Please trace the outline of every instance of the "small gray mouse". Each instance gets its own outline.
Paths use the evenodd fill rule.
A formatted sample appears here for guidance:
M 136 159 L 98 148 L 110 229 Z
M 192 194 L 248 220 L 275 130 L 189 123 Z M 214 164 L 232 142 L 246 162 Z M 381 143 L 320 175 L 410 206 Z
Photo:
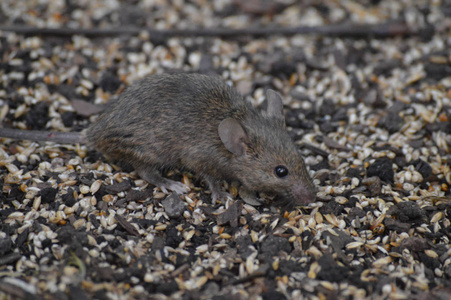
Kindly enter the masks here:
M 161 170 L 176 168 L 192 171 L 205 180 L 211 190 L 213 202 L 224 196 L 219 186 L 223 180 L 240 182 L 248 203 L 258 205 L 262 202 L 255 196 L 258 191 L 275 196 L 276 204 L 290 207 L 309 204 L 315 200 L 315 187 L 306 169 L 304 161 L 297 148 L 285 130 L 282 99 L 278 93 L 272 90 L 267 90 L 267 110 L 260 112 L 247 101 L 235 89 L 224 82 L 220 77 L 197 74 L 173 74 L 171 75 L 154 75 L 141 79 L 127 88 L 118 99 L 114 100 L 96 121 L 90 125 L 84 133 L 56 133 L 0 129 L 0 136 L 19 139 L 46 140 L 61 142 L 79 142 L 86 143 L 100 152 L 113 161 L 132 166 L 142 178 L 165 191 L 169 189 L 181 195 L 190 189 L 183 184 L 161 176 Z

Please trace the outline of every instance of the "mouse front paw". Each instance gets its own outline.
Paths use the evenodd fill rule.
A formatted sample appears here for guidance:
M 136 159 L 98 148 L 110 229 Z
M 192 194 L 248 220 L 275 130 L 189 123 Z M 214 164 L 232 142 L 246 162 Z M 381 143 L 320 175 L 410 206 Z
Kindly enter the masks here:
M 180 182 L 175 181 L 162 177 L 160 173 L 154 168 L 146 167 L 148 168 L 143 168 L 137 169 L 138 174 L 145 180 L 150 183 L 160 188 L 162 192 L 166 193 L 170 190 L 178 194 L 184 194 L 190 191 L 190 188 L 184 184 Z
M 215 204 L 219 199 L 222 203 L 223 201 L 221 200 L 224 200 L 228 198 L 230 199 L 234 198 L 227 192 L 214 190 L 212 190 L 212 195 L 211 193 L 212 200 L 212 204 Z
M 230 194 L 226 192 L 221 190 L 221 181 L 209 176 L 204 176 L 204 179 L 207 183 L 211 192 L 212 205 L 213 204 L 217 204 L 215 203 L 219 200 L 225 200 L 228 198 L 232 199 L 233 198 Z
M 254 191 L 250 191 L 242 187 L 241 187 L 239 191 L 239 194 L 242 200 L 246 203 L 253 206 L 261 206 L 263 203 L 264 205 L 264 200 L 259 198 Z
M 190 188 L 186 185 L 180 182 L 169 180 L 167 180 L 167 184 L 164 187 L 160 186 L 160 189 L 166 188 L 178 194 L 185 194 L 189 192 L 190 190 Z M 167 193 L 167 191 L 163 191 L 163 192 Z

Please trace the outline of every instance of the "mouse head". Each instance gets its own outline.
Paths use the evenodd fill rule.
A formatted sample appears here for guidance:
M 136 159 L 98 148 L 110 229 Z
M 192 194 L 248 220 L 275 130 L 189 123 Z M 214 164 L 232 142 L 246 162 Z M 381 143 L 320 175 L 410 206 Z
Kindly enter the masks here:
M 315 190 L 314 185 L 306 169 L 304 161 L 298 150 L 285 130 L 285 123 L 283 115 L 283 105 L 281 97 L 278 93 L 272 90 L 268 90 L 266 95 L 268 104 L 266 111 L 261 114 L 256 114 L 240 120 L 229 118 L 223 120 L 218 127 L 219 136 L 226 149 L 234 155 L 231 164 L 236 176 L 245 188 L 252 191 L 269 193 L 275 195 L 279 205 L 289 207 L 308 204 L 315 201 Z

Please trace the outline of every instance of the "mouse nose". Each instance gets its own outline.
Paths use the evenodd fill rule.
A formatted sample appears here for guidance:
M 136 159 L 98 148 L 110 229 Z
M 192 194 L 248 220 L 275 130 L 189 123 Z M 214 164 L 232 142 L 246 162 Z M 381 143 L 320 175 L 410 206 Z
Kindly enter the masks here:
M 306 186 L 302 184 L 298 184 L 293 187 L 292 192 L 296 202 L 300 205 L 307 205 L 310 203 L 314 202 L 316 199 L 316 193 L 315 189 L 309 186 Z

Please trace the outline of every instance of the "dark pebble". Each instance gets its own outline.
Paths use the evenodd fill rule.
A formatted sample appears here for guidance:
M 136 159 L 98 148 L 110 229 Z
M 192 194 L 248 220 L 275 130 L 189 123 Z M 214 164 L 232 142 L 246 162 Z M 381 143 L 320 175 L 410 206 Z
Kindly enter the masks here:
M 1 238 L 0 239 L 0 257 L 4 256 L 6 253 L 10 252 L 12 245 L 12 241 L 10 236 L 8 235 Z
M 446 278 L 449 280 L 451 280 L 451 264 L 448 264 L 444 269 L 444 273 Z
M 397 220 L 390 218 L 385 218 L 384 220 L 384 224 L 387 229 L 390 230 L 395 231 L 398 233 L 407 232 L 410 230 L 411 226 L 410 224 L 401 222 Z
M 45 188 L 40 191 L 41 198 L 41 202 L 44 203 L 50 203 L 54 202 L 58 190 L 53 188 Z
M 41 243 L 43 249 L 51 247 L 53 244 L 51 239 L 45 238 L 47 239 L 44 239 Z
M 298 89 L 292 89 L 290 92 L 290 94 L 294 99 L 302 101 L 311 101 L 310 97 L 306 94 L 297 90 Z
M 448 134 L 451 134 L 451 122 L 434 122 L 436 123 L 432 123 L 426 124 L 425 129 L 431 134 L 438 131 L 441 131 Z
M 426 215 L 424 211 L 419 207 L 417 203 L 411 202 L 402 202 L 390 207 L 387 213 L 389 215 L 395 216 L 397 220 L 386 218 L 384 222 L 387 227 L 392 226 L 399 226 L 404 228 L 408 225 L 418 225 L 423 223 L 426 219 Z M 404 225 L 398 224 L 397 222 L 406 224 Z
M 303 272 L 307 271 L 307 267 L 302 265 L 303 264 L 295 260 L 290 260 L 286 259 L 288 260 L 281 260 L 279 263 L 279 267 L 280 273 L 284 275 L 286 274 L 290 274 L 294 272 Z
M 169 282 L 163 282 L 157 285 L 156 290 L 157 293 L 161 293 L 168 296 L 178 291 L 179 289 L 177 282 L 174 280 L 173 280 Z
M 86 161 L 89 163 L 93 163 L 97 161 L 102 159 L 102 157 L 103 157 L 101 153 L 95 150 L 88 150 L 86 154 Z
M 268 292 L 262 293 L 261 296 L 263 300 L 284 300 L 288 298 L 282 293 L 277 291 L 270 291 Z
M 58 238 L 60 241 L 62 243 L 70 245 L 75 249 L 79 249 L 84 246 L 88 246 L 89 242 L 87 235 L 87 233 L 83 231 L 76 231 L 74 227 L 70 225 L 66 225 L 61 227 L 57 230 Z
M 166 230 L 166 242 L 165 240 L 166 245 L 170 247 L 177 248 L 178 246 L 184 239 L 183 237 L 174 225 L 170 225 L 172 226 L 168 226 Z M 193 238 L 193 243 L 196 243 L 194 242 L 195 240 L 193 236 Z
M 331 122 L 346 121 L 348 120 L 348 114 L 347 116 L 348 109 L 346 108 L 339 108 L 333 115 L 331 120 L 333 121 Z
M 306 60 L 306 65 L 307 67 L 321 71 L 326 71 L 328 70 L 328 66 L 319 58 L 311 58 Z
M 335 201 L 330 201 L 326 203 L 325 202 L 324 206 L 319 209 L 320 213 L 324 215 L 325 214 L 332 214 L 336 216 L 340 215 L 343 211 L 344 210 L 344 206 Z
M 337 125 L 333 125 L 330 121 L 325 121 L 319 125 L 320 130 L 325 134 L 336 131 L 338 126 Z
M 109 266 L 105 266 L 107 267 L 96 267 L 95 270 L 95 275 L 92 276 L 95 276 L 98 280 L 105 281 L 112 281 L 114 278 L 114 273 L 113 269 Z
M 292 62 L 280 60 L 273 63 L 271 70 L 271 74 L 276 77 L 281 77 L 290 78 L 293 73 L 296 73 L 296 66 Z
M 327 231 L 324 231 L 321 236 L 325 239 L 330 239 L 333 247 L 335 251 L 339 250 L 344 249 L 345 246 L 350 243 L 353 242 L 353 238 L 347 233 L 345 231 L 339 230 L 336 229 L 335 232 L 339 235 L 337 236 Z
M 214 65 L 212 56 L 207 53 L 203 53 L 199 64 L 199 73 L 205 73 L 203 74 L 213 73 L 214 71 Z
M 356 217 L 361 218 L 365 216 L 366 215 L 365 211 L 360 208 L 356 207 L 352 207 L 347 216 L 348 220 L 352 221 Z
M 249 247 L 253 245 L 251 237 L 248 235 L 244 235 L 246 236 L 239 236 L 236 241 L 236 247 L 241 258 L 244 260 L 253 253 L 256 251 L 251 247 Z
M 49 107 L 47 103 L 43 102 L 40 102 L 35 105 L 26 113 L 25 118 L 28 127 L 34 130 L 41 130 L 45 129 L 45 127 L 50 118 L 49 119 L 48 113 Z
M 331 282 L 341 282 L 347 278 L 349 274 L 349 269 L 338 265 L 330 254 L 325 254 L 319 258 L 318 263 L 321 267 L 321 269 L 317 275 L 317 279 L 326 281 Z
M 425 212 L 421 209 L 417 203 L 409 201 L 404 201 L 406 202 L 400 202 L 395 205 L 398 209 L 397 214 L 396 214 L 399 220 L 403 222 L 412 221 L 419 222 L 423 221 L 422 220 L 425 216 Z M 388 213 L 390 214 L 390 208 Z
M 362 180 L 362 183 L 367 186 L 371 196 L 377 196 L 381 194 L 382 186 L 380 178 L 376 176 L 374 176 Z
M 335 171 L 332 171 L 328 173 L 328 178 L 329 182 L 333 185 L 338 183 L 342 178 L 341 174 L 339 174 L 339 173 Z
M 165 241 L 162 237 L 156 236 L 153 241 L 152 243 L 152 247 L 151 247 L 153 251 L 155 251 L 163 249 L 165 245 Z
M 85 292 L 84 291 L 80 286 L 70 285 L 68 289 L 69 299 L 78 300 L 87 300 L 89 299 Z
M 138 190 L 130 189 L 127 193 L 125 200 L 128 202 L 135 201 L 142 201 L 150 197 L 152 197 L 153 193 L 151 189 L 147 189 L 143 191 Z
M 119 17 L 119 21 L 122 27 L 123 26 L 131 26 L 142 27 L 146 24 L 147 16 L 144 10 L 138 6 L 125 5 L 121 5 L 120 8 Z
M 77 94 L 74 86 L 65 84 L 64 83 L 62 84 L 57 85 L 57 89 L 58 93 L 65 97 L 65 98 L 70 100 L 76 98 L 77 96 Z
M 391 160 L 385 157 L 381 158 L 377 158 L 368 168 L 367 171 L 367 175 L 368 177 L 375 176 L 379 177 L 382 181 L 390 183 L 394 183 L 394 173 Z
M 147 228 L 151 226 L 155 226 L 158 222 L 154 220 L 144 219 L 134 219 L 133 221 L 143 228 Z
M 346 60 L 346 58 L 343 52 L 337 49 L 333 51 L 335 65 L 341 69 L 344 70 L 346 70 L 347 65 Z
M 361 178 L 363 174 L 362 173 L 363 171 L 359 168 L 349 168 L 346 172 L 346 176 L 350 178 Z
M 321 116 L 328 116 L 326 115 L 332 116 L 336 111 L 336 107 L 332 99 L 325 99 L 320 107 L 319 112 Z
M 185 209 L 185 205 L 184 203 L 177 194 L 173 193 L 173 194 L 167 197 L 161 202 L 166 213 L 170 218 L 177 218 L 181 216 Z
M 292 247 L 288 240 L 285 238 L 272 235 L 270 235 L 262 242 L 261 249 L 262 253 L 268 257 L 272 257 L 277 255 L 280 251 L 283 251 L 289 253 L 292 251 Z
M 116 182 L 111 185 L 105 186 L 105 191 L 109 194 L 117 194 L 121 192 L 127 191 L 131 189 L 131 184 L 129 180 L 123 180 L 122 182 L 118 183 Z
M 125 231 L 131 235 L 133 235 L 139 237 L 140 235 L 139 233 L 134 226 L 130 223 L 123 217 L 117 214 L 116 213 L 115 218 Z
M 62 195 L 62 200 L 64 204 L 68 207 L 72 207 L 76 202 L 76 201 L 73 194 L 73 190 L 70 188 L 66 194 Z
M 90 214 L 89 216 L 89 220 L 91 223 L 95 228 L 99 228 L 100 224 L 101 226 L 100 222 L 99 222 L 94 214 Z
M 393 69 L 401 67 L 402 65 L 401 61 L 398 59 L 388 59 L 390 60 L 385 60 L 378 62 L 373 71 L 375 75 L 379 76 L 381 75 L 390 76 Z
M 108 211 L 108 203 L 107 203 L 104 201 L 100 201 L 98 200 L 96 207 L 97 209 L 101 211 L 106 211 L 104 212 Z
M 24 245 L 28 238 L 28 233 L 29 235 L 30 228 L 26 228 L 23 232 L 20 233 L 15 241 L 15 243 L 16 247 L 20 248 Z
M 417 140 L 410 140 L 408 143 L 409 145 L 415 149 L 418 149 L 424 146 L 424 141 L 423 139 L 419 139 Z
M 15 230 L 16 230 L 16 226 L 15 226 L 11 224 L 1 224 L 0 222 L 0 232 L 2 232 L 6 235 L 9 235 L 14 234 Z M 2 216 L 1 214 L 0 216 Z
M 400 168 L 402 168 L 406 166 L 407 164 L 407 162 L 404 156 L 397 156 L 395 157 L 393 162 Z
M 327 160 L 324 160 L 318 163 L 319 164 L 311 165 L 310 168 L 312 170 L 317 171 L 323 169 L 330 169 L 330 167 Z
M 83 184 L 90 186 L 94 181 L 94 175 L 93 173 L 89 173 L 79 177 L 80 182 Z
M 121 246 L 122 246 L 121 240 L 120 242 L 117 238 L 112 239 L 114 240 L 109 241 L 109 245 L 110 245 L 112 249 L 116 249 Z
M 314 238 L 313 234 L 309 231 L 305 231 L 301 234 L 302 242 L 302 247 L 303 249 L 307 249 L 312 246 Z
M 12 200 L 16 200 L 20 202 L 25 198 L 25 193 L 23 192 L 22 191 L 19 186 L 15 185 L 13 185 L 7 197 L 7 198 Z M 13 212 L 16 210 L 12 211 Z M 1 213 L 1 209 L 0 211 Z M 7 211 L 9 211 L 8 209 Z
M 403 110 L 407 108 L 407 104 L 401 101 L 396 101 L 388 108 L 388 112 L 391 113 L 397 114 Z
M 361 95 L 363 103 L 370 107 L 379 108 L 387 106 L 382 93 L 382 91 L 378 88 L 370 88 L 370 89 L 363 91 L 362 90 L 362 95 Z
M 122 82 L 117 76 L 110 72 L 105 72 L 100 80 L 99 85 L 102 89 L 103 91 L 111 93 L 115 93 L 118 89 L 122 83 Z
M 4 256 L 0 256 L 0 266 L 4 266 L 7 265 L 12 264 L 18 261 L 22 256 L 21 254 L 13 252 L 13 253 L 8 254 Z
M 184 265 L 191 265 L 195 258 L 193 255 L 184 255 L 180 253 L 176 253 L 175 256 L 174 266 L 177 268 L 178 268 Z M 171 261 L 173 261 L 174 257 L 171 257 Z
M 432 175 L 432 168 L 428 163 L 421 159 L 419 159 L 412 161 L 410 164 L 415 166 L 415 168 L 423 177 L 425 179 Z
M 419 237 L 409 237 L 405 239 L 404 239 L 401 244 L 401 249 L 407 249 L 411 251 L 412 252 L 422 252 L 425 250 L 430 249 L 430 247 L 428 244 L 427 240 L 424 239 Z
M 207 282 L 202 288 L 202 293 L 203 291 L 204 295 L 214 295 L 218 294 L 220 290 L 220 286 L 215 282 Z M 197 299 L 201 297 L 197 297 L 193 299 Z
M 446 77 L 451 76 L 451 66 L 446 64 L 442 64 L 426 63 L 424 67 L 425 71 L 426 71 L 427 77 L 436 80 L 440 80 Z
M 301 109 L 296 109 L 287 111 L 285 118 L 286 124 L 286 125 L 293 128 L 309 129 L 313 129 L 315 123 L 312 121 L 308 120 L 304 120 L 301 118 L 301 114 L 305 116 L 305 111 Z
M 224 225 L 228 223 L 233 227 L 236 227 L 238 224 L 238 219 L 240 216 L 243 203 L 241 201 L 237 201 L 231 205 L 227 210 L 219 215 L 218 214 L 217 221 L 218 225 Z
M 379 125 L 386 129 L 387 130 L 391 133 L 394 133 L 398 131 L 402 126 L 404 122 L 402 118 L 398 115 L 398 113 L 389 112 L 389 113 L 380 119 Z
M 62 114 L 61 113 L 61 118 L 63 123 L 65 127 L 72 127 L 76 116 L 75 113 L 68 111 L 67 111 Z
M 435 258 L 429 257 L 426 253 L 420 252 L 422 253 L 418 253 L 419 259 L 419 261 L 423 263 L 425 266 L 431 270 L 433 270 L 437 268 L 440 268 L 441 265 L 439 261 Z

